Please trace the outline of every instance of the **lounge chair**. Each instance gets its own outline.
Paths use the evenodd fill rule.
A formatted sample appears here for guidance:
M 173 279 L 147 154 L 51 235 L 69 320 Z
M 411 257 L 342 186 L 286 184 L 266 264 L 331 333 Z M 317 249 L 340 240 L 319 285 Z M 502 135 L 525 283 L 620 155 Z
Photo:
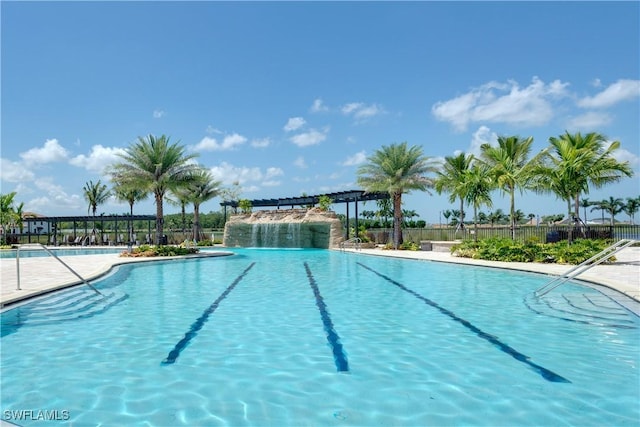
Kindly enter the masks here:
M 70 241 L 71 246 L 72 245 L 76 245 L 80 244 L 82 240 L 82 236 L 78 236 L 74 239 L 76 240 Z

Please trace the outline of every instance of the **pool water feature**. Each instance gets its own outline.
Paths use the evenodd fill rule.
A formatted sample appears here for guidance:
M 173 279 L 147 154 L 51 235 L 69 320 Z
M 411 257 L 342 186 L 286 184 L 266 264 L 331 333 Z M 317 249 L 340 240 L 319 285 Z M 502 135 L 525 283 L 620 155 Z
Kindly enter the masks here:
M 106 294 L 113 292 L 125 299 L 87 316 L 77 316 L 50 322 L 30 322 L 29 310 L 69 305 L 74 288 L 2 313 L 2 410 L 67 410 L 73 425 L 280 425 L 408 426 L 423 425 L 533 426 L 546 425 L 638 425 L 640 390 L 640 323 L 638 317 L 591 288 L 568 283 L 552 293 L 552 308 L 541 309 L 526 297 L 548 280 L 547 276 L 433 262 L 394 259 L 322 250 L 238 250 L 236 256 L 120 266 L 113 274 L 92 284 Z M 41 421 L 21 420 L 20 425 L 47 425 Z M 593 301 L 599 309 L 594 311 L 585 301 Z

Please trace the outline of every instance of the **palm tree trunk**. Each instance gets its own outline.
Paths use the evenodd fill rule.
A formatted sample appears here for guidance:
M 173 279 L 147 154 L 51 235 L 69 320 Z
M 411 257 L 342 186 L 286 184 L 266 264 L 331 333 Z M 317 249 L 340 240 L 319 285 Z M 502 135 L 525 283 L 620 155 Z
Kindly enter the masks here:
M 199 204 L 195 203 L 194 204 L 194 228 L 193 226 L 194 234 L 194 241 L 196 241 L 200 240 L 200 232 L 199 211 Z
M 160 244 L 160 239 L 163 233 L 163 195 L 159 193 L 155 193 L 156 211 L 156 229 L 155 244 L 158 245 Z
M 477 242 L 478 238 L 478 233 L 477 214 L 477 207 L 474 203 L 474 241 Z
M 510 191 L 510 220 L 511 224 L 512 240 L 515 240 L 516 236 L 515 217 L 515 188 L 511 188 Z
M 402 193 L 393 193 L 392 196 L 393 200 L 394 210 L 393 214 L 394 216 L 393 220 L 394 234 L 393 238 L 394 242 L 394 249 L 398 249 L 403 242 L 401 225 L 402 223 L 402 216 L 401 201 Z

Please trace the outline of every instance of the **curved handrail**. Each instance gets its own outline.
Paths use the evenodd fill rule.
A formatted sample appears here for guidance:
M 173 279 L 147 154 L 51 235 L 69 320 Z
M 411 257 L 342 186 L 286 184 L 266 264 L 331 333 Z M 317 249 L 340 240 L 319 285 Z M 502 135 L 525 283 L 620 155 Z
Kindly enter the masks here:
M 345 245 L 348 244 L 355 244 L 355 249 L 360 251 L 361 247 L 362 239 L 358 237 L 354 237 L 345 241 L 340 242 L 340 247 L 341 251 L 345 251 Z
M 100 295 L 104 295 L 93 286 L 85 279 L 68 265 L 63 261 L 48 248 L 44 245 L 40 243 L 35 243 L 31 244 L 26 244 L 18 245 L 17 250 L 16 256 L 17 278 L 17 290 L 21 290 L 20 285 L 20 266 L 19 262 L 20 258 L 19 256 L 21 247 L 24 246 L 39 246 L 56 259 L 84 283 L 94 291 Z

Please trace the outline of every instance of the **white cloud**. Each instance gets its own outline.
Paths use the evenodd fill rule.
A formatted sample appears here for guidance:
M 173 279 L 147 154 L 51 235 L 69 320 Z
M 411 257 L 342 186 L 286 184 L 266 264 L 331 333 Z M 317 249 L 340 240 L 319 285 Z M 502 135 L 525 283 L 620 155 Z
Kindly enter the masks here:
M 68 151 L 58 143 L 58 139 L 50 139 L 45 141 L 43 147 L 39 148 L 33 148 L 25 152 L 20 153 L 20 157 L 29 165 L 42 164 L 65 161 L 68 157 Z
M 352 156 L 350 156 L 341 164 L 344 166 L 355 166 L 364 163 L 366 160 L 366 153 L 364 150 L 357 153 Z
M 53 184 L 51 178 L 38 178 L 33 182 L 39 193 L 44 195 L 25 202 L 25 210 L 36 212 L 50 212 L 58 210 L 63 210 L 78 211 L 82 209 L 87 209 L 87 205 L 83 198 L 78 195 L 71 195 L 65 192 L 60 185 Z
M 487 143 L 491 145 L 496 145 L 498 136 L 495 132 L 493 132 L 486 126 L 480 126 L 477 131 L 473 133 L 471 143 L 467 153 L 479 156 L 481 151 L 480 150 L 481 145 Z
M 101 145 L 94 145 L 91 150 L 91 152 L 88 156 L 82 155 L 75 156 L 69 160 L 69 164 L 79 167 L 84 168 L 89 171 L 99 173 L 103 173 L 106 167 L 118 161 L 122 160 L 119 156 L 119 154 L 124 154 L 126 150 L 118 148 L 104 147 Z
M 265 185 L 264 181 L 270 181 L 273 186 L 273 178 L 284 175 L 284 171 L 282 169 L 274 167 L 270 167 L 264 172 L 258 167 L 248 168 L 250 167 L 237 167 L 223 161 L 220 165 L 210 168 L 211 173 L 216 180 L 220 181 L 225 185 L 231 185 L 237 182 L 242 186 L 244 191 L 247 191 L 246 186 L 251 183 L 255 182 L 261 185 Z
M 382 106 L 375 104 L 366 105 L 366 104 L 359 102 L 352 102 L 344 105 L 341 109 L 341 111 L 344 115 L 351 116 L 358 122 L 366 121 L 366 120 L 375 116 L 380 115 L 386 113 Z
M 208 137 L 204 137 L 199 143 L 194 146 L 194 151 L 225 151 L 234 149 L 238 146 L 244 144 L 247 140 L 247 138 L 241 135 L 235 133 L 230 135 L 226 135 L 221 142 L 217 142 L 219 141 L 214 138 Z
M 293 136 L 290 139 L 291 142 L 300 147 L 310 146 L 318 144 L 325 140 L 327 136 L 327 130 L 323 131 L 322 132 L 311 128 L 308 132 L 301 133 Z
M 599 93 L 592 97 L 584 97 L 577 102 L 577 106 L 585 108 L 603 108 L 608 107 L 620 102 L 634 99 L 640 97 L 640 80 L 635 80 L 621 79 L 609 86 Z
M 166 115 L 165 111 L 158 109 L 157 109 L 153 111 L 153 118 L 159 119 Z
M 206 133 L 211 134 L 223 134 L 224 132 L 210 125 L 208 125 L 205 131 Z
M 297 157 L 293 163 L 296 167 L 303 169 L 309 168 L 305 161 L 304 157 L 300 156 L 298 158 Z
M 289 118 L 283 129 L 287 132 L 295 131 L 305 125 L 306 121 L 301 117 L 292 117 L 294 118 Z
M 257 139 L 253 139 L 251 142 L 251 146 L 257 148 L 264 148 L 268 147 L 271 143 L 271 142 L 270 138 L 261 138 Z
M 438 102 L 432 106 L 432 114 L 439 120 L 449 122 L 459 131 L 464 131 L 470 123 L 479 122 L 505 123 L 523 126 L 532 126 L 546 124 L 553 116 L 553 108 L 550 101 L 567 95 L 566 88 L 569 84 L 556 80 L 547 85 L 540 78 L 534 77 L 530 85 L 521 89 L 516 81 L 510 81 L 506 83 L 490 82 L 450 100 Z
M 611 123 L 612 117 L 608 113 L 600 112 L 594 112 L 592 111 L 569 119 L 566 125 L 567 130 L 574 131 L 589 132 L 594 131 L 598 128 Z
M 22 164 L 18 162 L 13 162 L 3 158 L 0 158 L 0 180 L 9 182 L 18 183 L 28 181 L 32 181 L 34 178 L 34 174 L 27 168 Z
M 614 151 L 612 155 L 617 161 L 622 162 L 628 162 L 631 167 L 634 167 L 640 165 L 640 157 L 637 155 L 623 148 L 619 148 Z M 608 141 L 607 147 L 614 141 Z
M 324 112 L 329 110 L 329 108 L 325 105 L 324 104 L 322 99 L 315 99 L 310 109 L 311 112 L 315 113 L 320 112 Z

